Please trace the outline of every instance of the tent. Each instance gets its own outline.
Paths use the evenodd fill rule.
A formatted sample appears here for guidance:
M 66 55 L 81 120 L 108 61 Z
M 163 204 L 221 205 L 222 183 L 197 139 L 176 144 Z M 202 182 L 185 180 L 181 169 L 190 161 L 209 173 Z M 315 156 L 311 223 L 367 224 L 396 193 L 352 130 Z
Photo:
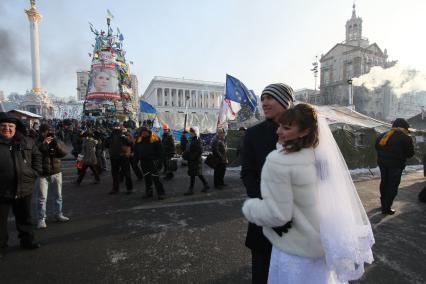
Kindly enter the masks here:
M 377 165 L 377 157 L 375 147 L 375 142 L 378 135 L 390 129 L 391 124 L 364 115 L 344 106 L 330 105 L 332 106 L 315 106 L 320 114 L 326 117 L 338 145 L 345 159 L 349 169 L 364 168 L 375 168 Z M 407 161 L 408 164 L 421 164 L 423 153 L 426 153 L 426 132 L 420 131 L 413 129 L 410 134 L 415 142 L 415 156 Z M 235 152 L 240 141 L 238 130 L 228 130 L 228 142 L 229 156 L 233 166 L 237 166 L 239 163 L 238 159 L 235 159 Z

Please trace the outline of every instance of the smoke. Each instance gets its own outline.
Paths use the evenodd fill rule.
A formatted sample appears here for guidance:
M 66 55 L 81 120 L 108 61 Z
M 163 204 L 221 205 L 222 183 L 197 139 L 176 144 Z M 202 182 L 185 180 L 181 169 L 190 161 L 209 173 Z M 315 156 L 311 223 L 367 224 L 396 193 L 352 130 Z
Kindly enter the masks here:
M 383 68 L 379 66 L 372 67 L 369 73 L 363 75 L 357 78 L 353 78 L 352 82 L 354 86 L 363 86 L 371 91 L 381 87 L 387 84 L 391 88 L 393 93 L 398 97 L 404 94 L 426 90 L 426 74 L 398 63 L 389 68 Z
M 6 30 L 0 28 L 0 67 L 0 80 L 10 77 L 22 77 L 26 76 L 31 75 L 30 66 L 24 61 L 19 57 L 20 52 L 21 48 L 19 46 L 14 40 L 13 36 Z

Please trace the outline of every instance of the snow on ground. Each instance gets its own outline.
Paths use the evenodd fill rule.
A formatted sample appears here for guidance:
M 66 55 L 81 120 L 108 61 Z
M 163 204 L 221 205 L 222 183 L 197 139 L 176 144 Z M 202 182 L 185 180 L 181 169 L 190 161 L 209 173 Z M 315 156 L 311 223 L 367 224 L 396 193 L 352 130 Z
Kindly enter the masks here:
M 358 181 L 371 179 L 376 178 L 380 178 L 380 171 L 378 167 L 370 169 L 366 168 L 356 169 L 350 170 L 351 175 L 354 181 Z M 410 165 L 405 168 L 403 175 L 406 174 L 418 171 L 423 170 L 423 165 Z M 241 166 L 238 167 L 228 167 L 226 173 L 227 176 L 240 176 Z

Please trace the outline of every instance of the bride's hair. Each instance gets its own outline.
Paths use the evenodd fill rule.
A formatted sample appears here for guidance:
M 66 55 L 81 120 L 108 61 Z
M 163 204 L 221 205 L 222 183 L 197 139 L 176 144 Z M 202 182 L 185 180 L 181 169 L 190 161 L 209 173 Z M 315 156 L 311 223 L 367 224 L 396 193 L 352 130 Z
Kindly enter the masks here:
M 300 131 L 309 130 L 309 132 L 306 136 L 292 140 L 286 142 L 283 146 L 286 152 L 295 152 L 299 151 L 303 148 L 317 147 L 319 141 L 318 138 L 318 123 L 317 114 L 314 108 L 307 104 L 301 103 L 293 107 L 288 109 L 281 115 L 279 119 L 279 123 L 283 125 L 297 125 Z

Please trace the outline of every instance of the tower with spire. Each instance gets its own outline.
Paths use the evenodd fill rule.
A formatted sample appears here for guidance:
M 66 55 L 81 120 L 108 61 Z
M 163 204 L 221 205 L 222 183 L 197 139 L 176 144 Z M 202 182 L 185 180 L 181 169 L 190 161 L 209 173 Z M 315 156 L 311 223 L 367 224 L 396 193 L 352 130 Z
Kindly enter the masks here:
M 363 36 L 363 21 L 361 17 L 357 16 L 355 3 L 353 4 L 351 17 L 346 21 L 345 28 L 345 40 L 336 44 L 326 53 L 321 56 L 320 61 L 320 96 L 322 100 L 322 104 L 329 105 L 333 104 L 354 107 L 357 111 L 362 112 L 370 116 L 382 119 L 388 115 L 389 111 L 389 106 L 385 102 L 374 104 L 370 102 L 371 96 L 359 88 L 352 87 L 352 78 L 356 78 L 364 74 L 369 73 L 371 68 L 375 66 L 381 66 L 383 69 L 389 67 L 391 63 L 387 61 L 388 56 L 386 49 L 382 50 L 377 43 L 370 44 L 368 39 Z

